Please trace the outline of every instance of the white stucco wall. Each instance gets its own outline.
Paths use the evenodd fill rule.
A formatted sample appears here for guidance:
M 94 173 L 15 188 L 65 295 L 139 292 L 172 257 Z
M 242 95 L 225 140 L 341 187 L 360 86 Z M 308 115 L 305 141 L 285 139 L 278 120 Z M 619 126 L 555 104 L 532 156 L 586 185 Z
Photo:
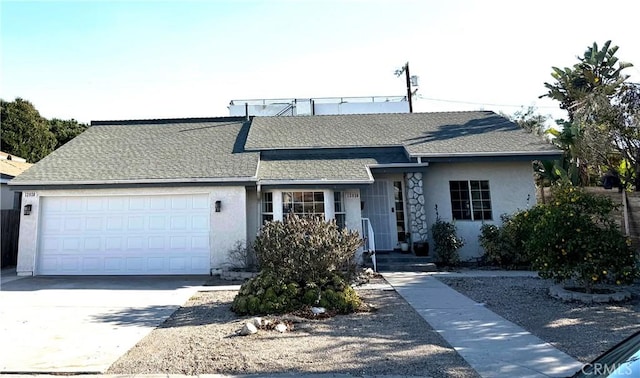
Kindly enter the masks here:
M 17 271 L 19 275 L 33 275 L 35 270 L 35 261 L 37 261 L 40 217 L 40 204 L 43 197 L 64 196 L 106 196 L 129 195 L 161 195 L 184 194 L 208 194 L 210 202 L 210 268 L 214 270 L 220 269 L 227 260 L 227 254 L 237 241 L 246 242 L 247 230 L 246 187 L 220 187 L 191 187 L 157 188 L 98 189 L 53 190 L 23 191 L 23 207 L 28 204 L 32 204 L 32 211 L 30 215 L 21 214 L 18 260 Z M 215 212 L 214 205 L 217 200 L 221 201 L 221 212 Z
M 424 176 L 425 204 L 427 212 L 427 221 L 429 226 L 434 223 L 436 219 L 435 206 L 438 205 L 438 212 L 441 218 L 447 221 L 452 221 L 452 214 L 449 187 L 449 180 L 489 180 L 493 220 L 484 222 L 492 224 L 500 224 L 500 215 L 507 214 L 535 205 L 536 197 L 531 162 L 500 162 L 498 163 L 461 163 L 457 164 L 449 163 L 435 163 L 431 165 Z M 481 256 L 483 252 L 478 242 L 478 237 L 483 221 L 475 221 L 459 220 L 455 222 L 459 236 L 464 237 L 465 245 L 460 251 L 461 260 L 466 261 Z

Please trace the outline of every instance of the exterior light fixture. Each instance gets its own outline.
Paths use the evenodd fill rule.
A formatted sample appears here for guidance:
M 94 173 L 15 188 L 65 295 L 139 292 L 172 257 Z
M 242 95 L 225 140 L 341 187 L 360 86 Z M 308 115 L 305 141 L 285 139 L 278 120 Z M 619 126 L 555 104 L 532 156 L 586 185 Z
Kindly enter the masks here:
M 216 201 L 215 202 L 215 212 L 220 212 L 221 210 L 221 202 L 222 201 L 218 200 Z
M 26 204 L 24 207 L 24 215 L 30 215 L 32 210 L 32 205 L 30 204 Z

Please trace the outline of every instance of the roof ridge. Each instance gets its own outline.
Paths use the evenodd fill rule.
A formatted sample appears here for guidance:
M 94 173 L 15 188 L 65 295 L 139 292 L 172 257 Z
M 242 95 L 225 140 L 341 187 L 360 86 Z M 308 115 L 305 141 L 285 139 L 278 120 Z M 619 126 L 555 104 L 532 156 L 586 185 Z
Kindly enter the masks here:
M 179 118 L 153 119 L 144 119 L 122 120 L 107 120 L 91 121 L 91 126 L 121 125 L 131 125 L 142 124 L 146 125 L 159 124 L 184 123 L 220 122 L 233 122 L 246 121 L 246 117 L 235 117 L 228 116 L 224 117 L 201 117 Z
M 275 116 L 253 116 L 260 119 L 271 118 L 289 118 L 293 119 L 300 118 L 323 117 L 345 117 L 368 116 L 383 116 L 387 115 L 392 116 L 412 116 L 427 115 L 450 114 L 459 114 L 482 113 L 492 113 L 498 115 L 500 115 L 490 110 L 462 110 L 458 111 L 448 111 L 426 112 L 400 113 L 363 113 L 341 114 L 308 114 L 292 116 L 281 117 Z

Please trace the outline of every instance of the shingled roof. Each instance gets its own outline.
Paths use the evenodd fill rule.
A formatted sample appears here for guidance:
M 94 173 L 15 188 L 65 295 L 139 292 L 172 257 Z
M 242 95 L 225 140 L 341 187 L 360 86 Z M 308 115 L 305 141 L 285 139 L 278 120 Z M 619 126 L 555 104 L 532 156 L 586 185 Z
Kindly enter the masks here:
M 388 164 L 407 163 L 411 162 L 400 148 L 363 148 L 356 150 L 327 152 L 320 150 L 316 152 L 291 152 L 283 154 L 265 152 L 261 159 L 258 174 L 259 180 L 265 184 L 276 184 L 280 182 L 318 182 L 335 184 L 340 183 L 372 183 L 373 179 L 370 168 Z
M 224 183 L 245 183 L 260 182 L 265 184 L 292 183 L 372 183 L 371 169 L 387 165 L 409 166 L 421 160 L 426 163 L 437 158 L 462 158 L 518 156 L 523 159 L 561 156 L 561 151 L 493 112 L 449 112 L 433 113 L 343 115 L 283 117 L 256 117 L 251 122 L 238 117 L 93 122 L 89 129 L 42 160 L 12 181 L 10 185 L 27 186 L 103 184 Z
M 259 117 L 254 119 L 245 146 L 247 150 L 345 148 L 395 146 L 403 146 L 412 157 L 431 157 L 465 155 L 486 155 L 484 156 L 545 154 L 558 155 L 558 150 L 538 137 L 522 130 L 519 126 L 505 118 L 489 111 L 473 111 L 466 112 L 333 115 L 286 117 Z
M 189 119 L 93 122 L 90 128 L 39 162 L 26 172 L 11 181 L 12 185 L 120 184 L 137 183 L 254 181 L 259 157 L 258 152 L 243 152 L 243 146 L 249 124 L 241 118 L 213 118 L 209 119 Z

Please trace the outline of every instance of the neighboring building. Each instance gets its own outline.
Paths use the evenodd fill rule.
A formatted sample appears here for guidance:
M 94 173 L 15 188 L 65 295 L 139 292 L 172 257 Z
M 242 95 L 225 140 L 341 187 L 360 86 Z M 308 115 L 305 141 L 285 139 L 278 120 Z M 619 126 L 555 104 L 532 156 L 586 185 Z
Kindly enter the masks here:
M 0 152 L 0 205 L 2 214 L 0 225 L 1 234 L 0 241 L 0 264 L 2 268 L 16 265 L 18 248 L 19 230 L 21 199 L 21 193 L 12 191 L 8 186 L 8 182 L 28 169 L 32 164 L 26 162 L 24 158 L 17 157 L 4 152 Z
M 361 114 L 402 113 L 409 113 L 409 103 L 406 97 L 398 96 L 371 96 L 369 97 L 338 97 L 316 98 L 274 99 L 232 100 L 229 107 L 229 116 L 287 116 L 320 115 Z
M 0 184 L 1 210 L 7 210 L 9 209 L 18 210 L 20 207 L 21 192 L 12 192 L 7 185 L 10 180 L 24 172 L 34 164 L 26 163 L 26 159 L 8 154 L 4 152 L 0 152 Z
M 493 112 L 468 112 L 334 115 L 317 116 L 109 121 L 93 122 L 89 129 L 36 164 L 33 168 L 10 183 L 24 192 L 23 201 L 31 206 L 31 214 L 22 216 L 17 273 L 22 274 L 205 274 L 223 267 L 236 241 L 253 241 L 263 221 L 284 219 L 285 214 L 318 215 L 360 232 L 371 224 L 377 250 L 395 249 L 410 231 L 413 240 L 429 240 L 429 228 L 436 218 L 436 210 L 445 221 L 455 219 L 459 233 L 467 242 L 461 253 L 463 261 L 481 254 L 477 238 L 482 223 L 500 223 L 500 216 L 535 204 L 532 160 L 560 158 L 561 151 Z

